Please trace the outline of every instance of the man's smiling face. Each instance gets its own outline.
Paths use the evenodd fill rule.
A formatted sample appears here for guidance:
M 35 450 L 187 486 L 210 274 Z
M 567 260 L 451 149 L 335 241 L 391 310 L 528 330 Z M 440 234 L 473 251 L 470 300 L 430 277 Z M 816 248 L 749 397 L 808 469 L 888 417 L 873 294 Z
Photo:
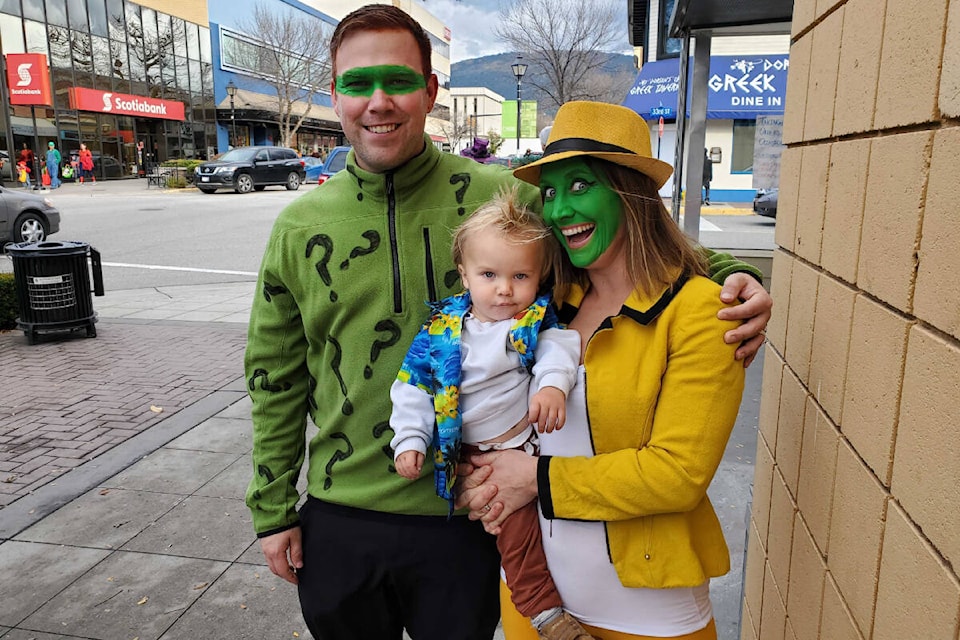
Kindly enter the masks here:
M 424 146 L 423 136 L 426 116 L 433 108 L 438 89 L 436 77 L 423 78 L 419 50 L 413 35 L 403 30 L 359 32 L 344 39 L 336 53 L 335 66 L 337 76 L 331 84 L 333 103 L 346 136 L 354 148 L 357 164 L 364 170 L 380 173 L 395 169 L 421 152 Z

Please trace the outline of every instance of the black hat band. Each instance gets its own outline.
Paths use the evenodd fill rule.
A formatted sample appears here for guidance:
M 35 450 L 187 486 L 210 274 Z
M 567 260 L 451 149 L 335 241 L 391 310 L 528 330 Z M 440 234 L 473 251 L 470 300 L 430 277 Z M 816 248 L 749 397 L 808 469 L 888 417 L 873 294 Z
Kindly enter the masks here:
M 639 155 L 636 152 L 616 145 L 604 143 L 585 138 L 565 138 L 551 143 L 545 148 L 543 158 L 553 154 L 572 151 L 585 152 L 610 153 L 624 153 L 634 155 Z

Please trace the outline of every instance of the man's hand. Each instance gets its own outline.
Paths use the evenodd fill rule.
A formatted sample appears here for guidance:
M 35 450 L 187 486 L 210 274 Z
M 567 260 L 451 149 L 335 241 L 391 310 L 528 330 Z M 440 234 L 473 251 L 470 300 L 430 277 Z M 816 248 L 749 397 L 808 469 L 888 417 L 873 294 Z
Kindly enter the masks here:
M 300 527 L 298 526 L 260 539 L 261 548 L 272 573 L 293 584 L 299 584 L 295 571 L 303 567 L 303 559 Z
M 536 426 L 538 433 L 550 433 L 555 430 L 559 430 L 565 424 L 565 406 L 566 398 L 564 393 L 556 387 L 546 386 L 533 395 L 529 403 L 528 422 Z
M 741 343 L 735 354 L 735 359 L 744 361 L 744 368 L 751 364 L 765 339 L 765 329 L 770 319 L 773 300 L 760 283 L 752 276 L 746 273 L 734 273 L 726 278 L 720 295 L 722 302 L 731 303 L 739 299 L 743 302 L 737 306 L 722 308 L 717 315 L 720 320 L 745 320 L 741 326 L 725 333 L 724 340 L 727 344 Z

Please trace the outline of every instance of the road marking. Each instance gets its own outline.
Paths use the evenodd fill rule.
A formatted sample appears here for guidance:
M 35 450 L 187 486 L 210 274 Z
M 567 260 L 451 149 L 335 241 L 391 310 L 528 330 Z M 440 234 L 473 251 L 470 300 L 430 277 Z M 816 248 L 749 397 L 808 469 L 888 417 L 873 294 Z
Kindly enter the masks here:
M 702 217 L 702 213 L 699 222 L 699 229 L 702 231 L 723 231 L 720 227 Z M 679 224 L 682 230 L 683 227 L 683 222 L 684 218 L 681 214 Z
M 209 269 L 186 267 L 181 267 L 158 265 L 153 265 L 109 262 L 102 262 L 102 266 L 125 268 L 135 268 L 151 270 L 162 270 L 191 272 L 232 275 L 249 276 L 257 277 L 259 273 L 233 270 Z

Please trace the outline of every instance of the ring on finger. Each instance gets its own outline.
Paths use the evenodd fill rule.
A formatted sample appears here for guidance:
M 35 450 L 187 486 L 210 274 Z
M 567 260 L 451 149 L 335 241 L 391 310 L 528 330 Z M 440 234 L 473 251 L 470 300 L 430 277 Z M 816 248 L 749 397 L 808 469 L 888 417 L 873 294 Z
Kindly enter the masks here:
M 490 511 L 491 509 L 490 505 L 488 504 L 487 504 L 482 507 L 482 511 L 485 512 L 485 513 Z

